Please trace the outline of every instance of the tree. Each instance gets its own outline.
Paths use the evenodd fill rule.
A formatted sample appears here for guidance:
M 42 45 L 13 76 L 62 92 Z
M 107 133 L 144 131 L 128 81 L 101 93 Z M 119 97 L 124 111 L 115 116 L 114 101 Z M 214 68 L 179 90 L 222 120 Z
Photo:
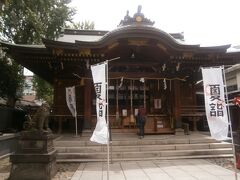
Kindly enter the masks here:
M 71 24 L 66 26 L 66 28 L 76 29 L 87 30 L 92 30 L 96 27 L 95 26 L 94 22 L 86 21 L 82 22 L 72 23 Z
M 49 39 L 53 39 L 57 37 L 60 33 L 63 26 L 65 26 L 67 22 L 72 22 L 72 18 L 75 13 L 74 9 L 68 7 L 67 4 L 71 2 L 68 0 L 9 0 L 4 7 L 2 12 L 2 16 L 0 19 L 2 26 L 3 34 L 8 40 L 18 44 L 38 44 L 42 42 L 42 36 Z
M 38 99 L 45 101 L 49 104 L 51 105 L 53 102 L 53 87 L 46 81 L 42 79 L 36 75 L 34 75 L 33 80 L 33 86 L 37 93 L 36 95 Z
M 42 37 L 53 39 L 57 37 L 60 33 L 63 26 L 65 26 L 67 22 L 72 22 L 72 18 L 75 13 L 74 9 L 68 7 L 67 4 L 70 3 L 70 0 L 8 0 L 4 1 L 1 1 L 0 18 L 0 38 L 9 41 L 13 43 L 22 44 L 42 44 Z M 1 96 L 8 97 L 9 104 L 14 105 L 17 98 L 17 92 L 23 84 L 22 80 L 23 78 L 23 68 L 12 61 L 12 64 L 7 64 L 6 58 L 0 53 L 1 72 L 1 76 L 0 83 L 7 86 L 0 86 L 0 90 Z
M 7 104 L 10 106 L 14 106 L 15 102 L 21 95 L 22 90 L 22 86 L 24 82 L 24 78 L 21 71 L 22 69 L 21 67 L 9 58 L 6 56 L 1 55 L 2 53 L 0 52 L 0 97 L 3 97 L 8 99 Z

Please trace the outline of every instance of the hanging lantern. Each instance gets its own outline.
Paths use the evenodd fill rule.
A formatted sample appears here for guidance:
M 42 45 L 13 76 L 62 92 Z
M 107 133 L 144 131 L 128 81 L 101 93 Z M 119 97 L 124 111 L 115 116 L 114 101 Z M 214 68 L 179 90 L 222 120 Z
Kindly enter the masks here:
M 80 86 L 84 86 L 84 78 L 81 78 L 80 82 Z

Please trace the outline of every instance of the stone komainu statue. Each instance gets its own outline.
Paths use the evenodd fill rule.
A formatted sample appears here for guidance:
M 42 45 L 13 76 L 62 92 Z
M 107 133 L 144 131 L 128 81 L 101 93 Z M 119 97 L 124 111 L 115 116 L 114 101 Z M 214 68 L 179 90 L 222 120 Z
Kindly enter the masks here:
M 47 103 L 43 103 L 38 109 L 36 113 L 35 113 L 32 118 L 30 115 L 26 115 L 27 122 L 26 120 L 24 123 L 23 128 L 26 130 L 42 130 L 51 131 L 48 126 L 48 120 L 50 113 L 50 107 Z

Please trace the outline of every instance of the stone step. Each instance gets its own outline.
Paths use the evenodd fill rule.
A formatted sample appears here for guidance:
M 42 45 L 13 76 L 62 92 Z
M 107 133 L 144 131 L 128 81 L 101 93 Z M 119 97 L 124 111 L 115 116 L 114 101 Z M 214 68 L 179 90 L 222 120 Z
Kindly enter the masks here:
M 143 145 L 123 146 L 112 146 L 112 151 L 115 152 L 129 152 L 148 151 L 154 151 L 159 150 L 157 151 L 168 150 L 184 150 L 193 149 L 191 150 L 198 149 L 207 149 L 226 148 L 231 148 L 232 146 L 232 144 L 224 142 L 220 142 L 222 143 L 216 143 L 196 144 L 179 144 L 159 145 Z M 85 153 L 90 152 L 88 153 L 99 152 L 106 152 L 107 150 L 106 144 L 101 146 L 88 146 L 82 147 L 68 146 L 62 147 L 58 146 L 54 147 L 58 150 L 59 153 L 77 153 L 77 152 L 81 153 Z
M 112 158 L 115 159 L 138 158 L 143 158 L 141 157 L 148 158 L 168 157 L 187 156 L 199 156 L 209 155 L 232 154 L 232 149 L 230 148 L 222 148 L 220 149 L 207 149 L 187 150 L 178 150 L 158 151 L 149 151 L 129 152 L 112 152 Z M 106 152 L 94 152 L 92 153 L 58 153 L 57 158 L 58 159 L 102 159 L 106 158 Z
M 165 139 L 134 139 L 116 140 L 112 141 L 112 145 L 115 146 L 120 146 L 141 145 L 161 145 L 180 144 L 190 144 L 209 143 L 214 143 L 219 142 L 214 139 L 210 138 L 204 138 L 206 139 L 201 138 L 195 139 L 177 138 L 179 139 L 173 138 L 171 139 L 169 138 Z M 90 146 L 101 146 L 103 145 L 92 142 L 88 140 L 78 140 L 80 141 L 74 140 L 67 141 L 61 140 L 56 140 L 58 141 L 54 141 L 55 148 L 59 146 L 64 147 L 62 146 L 71 147 Z
M 153 157 L 149 158 L 145 157 L 135 158 L 115 158 L 114 157 L 113 162 L 120 161 L 134 161 L 151 160 L 163 160 L 180 159 L 196 159 L 213 158 L 231 158 L 234 156 L 231 154 L 217 154 L 213 155 L 199 155 L 183 156 L 179 156 L 161 157 Z M 57 158 L 57 162 L 73 163 L 74 162 L 100 162 L 107 161 L 106 157 L 102 159 L 85 159 L 81 158 L 79 159 L 75 158 L 71 159 L 72 158 L 65 159 L 61 159 Z M 111 164 L 111 160 L 110 158 L 110 162 Z
M 199 158 L 228 157 L 232 157 L 232 144 L 230 143 L 217 141 L 209 136 L 200 134 L 193 134 L 189 136 L 179 135 L 180 136 L 168 135 L 147 135 L 144 139 L 140 139 L 134 134 L 120 134 L 122 133 L 117 134 L 115 133 L 113 137 L 112 146 L 110 146 L 110 152 L 112 148 L 112 157 L 114 161 L 123 160 L 168 159 L 195 158 Z M 74 138 L 70 136 L 63 136 L 54 141 L 55 148 L 58 150 L 57 161 L 62 162 L 106 161 L 107 153 L 107 146 L 92 142 L 89 140 L 89 136 L 85 137 L 83 136 Z

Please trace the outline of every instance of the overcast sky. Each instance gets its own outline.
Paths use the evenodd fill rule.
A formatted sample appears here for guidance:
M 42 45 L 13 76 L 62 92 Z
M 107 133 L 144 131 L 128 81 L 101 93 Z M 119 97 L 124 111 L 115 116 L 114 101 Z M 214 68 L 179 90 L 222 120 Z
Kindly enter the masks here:
M 201 46 L 207 46 L 228 44 L 239 45 L 240 43 L 240 0 L 72 0 L 71 7 L 75 7 L 78 11 L 74 18 L 75 22 L 89 20 L 95 22 L 95 29 L 100 30 L 112 30 L 116 28 L 120 21 L 126 14 L 127 9 L 131 16 L 138 11 L 137 10 L 138 5 L 142 5 L 142 13 L 148 18 L 155 22 L 154 26 L 164 31 L 169 33 L 184 32 L 186 42 L 192 44 L 201 44 Z

